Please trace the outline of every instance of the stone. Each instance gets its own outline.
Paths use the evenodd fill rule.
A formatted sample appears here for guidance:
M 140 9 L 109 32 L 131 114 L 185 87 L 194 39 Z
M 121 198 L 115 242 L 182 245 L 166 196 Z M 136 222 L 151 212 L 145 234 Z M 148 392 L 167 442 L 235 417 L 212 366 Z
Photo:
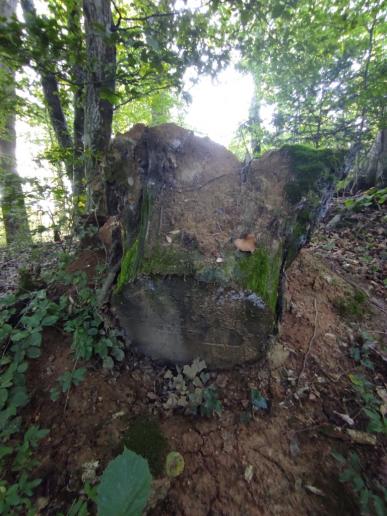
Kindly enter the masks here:
M 133 129 L 128 134 L 137 134 L 136 138 L 119 134 L 112 144 L 106 172 L 109 209 L 121 225 L 123 254 L 118 278 L 112 298 L 112 306 L 129 342 L 141 352 L 155 360 L 172 363 L 191 363 L 197 356 L 205 360 L 209 367 L 225 367 L 256 360 L 265 355 L 271 336 L 275 330 L 281 305 L 281 280 L 284 267 L 291 263 L 301 246 L 305 244 L 332 191 L 338 168 L 337 156 L 329 150 L 315 150 L 300 146 L 286 146 L 277 151 L 272 151 L 244 166 L 224 147 L 173 124 L 165 124 L 158 127 Z

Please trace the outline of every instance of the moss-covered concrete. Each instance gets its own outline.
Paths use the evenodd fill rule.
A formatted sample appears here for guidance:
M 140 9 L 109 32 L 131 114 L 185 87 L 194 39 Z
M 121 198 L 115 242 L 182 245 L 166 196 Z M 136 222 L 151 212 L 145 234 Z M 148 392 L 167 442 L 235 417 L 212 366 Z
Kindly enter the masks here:
M 323 184 L 333 182 L 335 178 L 339 179 L 337 172 L 342 165 L 344 154 L 342 151 L 336 151 L 329 149 L 318 149 L 305 145 L 285 145 L 281 149 L 289 158 L 291 162 L 291 169 L 293 174 L 294 180 L 289 182 L 285 188 L 288 201 L 293 205 L 297 204 L 306 196 L 316 195 L 316 202 L 320 201 L 321 188 Z
M 280 272 L 282 261 L 282 250 L 272 255 L 263 247 L 255 250 L 254 254 L 242 256 L 237 263 L 237 267 L 235 274 L 236 279 L 239 280 L 244 289 L 249 290 L 261 296 L 273 313 L 275 312 L 278 295 L 278 290 L 280 279 Z

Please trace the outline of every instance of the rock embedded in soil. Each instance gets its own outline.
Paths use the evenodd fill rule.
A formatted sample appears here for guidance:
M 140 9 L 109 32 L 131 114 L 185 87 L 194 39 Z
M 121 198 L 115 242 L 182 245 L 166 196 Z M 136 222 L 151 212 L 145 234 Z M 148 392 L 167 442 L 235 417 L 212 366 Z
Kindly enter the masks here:
M 270 152 L 244 166 L 234 155 L 220 145 L 173 124 L 165 124 L 157 127 L 134 126 L 127 134 L 117 136 L 111 147 L 107 169 L 108 203 L 111 215 L 116 216 L 121 225 L 124 250 L 118 280 L 112 298 L 113 308 L 128 339 L 139 350 L 153 359 L 175 363 L 191 362 L 195 357 L 202 357 L 210 367 L 227 367 L 261 358 L 266 352 L 271 335 L 275 330 L 281 298 L 281 279 L 284 267 L 290 263 L 307 239 L 332 190 L 340 163 L 336 154 L 328 150 L 315 150 L 301 146 L 286 146 L 279 150 Z

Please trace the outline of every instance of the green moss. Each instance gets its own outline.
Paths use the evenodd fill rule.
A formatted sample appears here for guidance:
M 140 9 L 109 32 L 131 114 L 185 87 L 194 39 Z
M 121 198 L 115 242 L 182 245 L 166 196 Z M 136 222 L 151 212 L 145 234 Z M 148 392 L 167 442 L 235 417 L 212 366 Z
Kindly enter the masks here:
M 135 279 L 140 270 L 148 224 L 151 212 L 151 208 L 152 204 L 151 199 L 151 195 L 148 191 L 144 191 L 141 206 L 141 211 L 139 228 L 139 232 L 137 237 L 129 248 L 126 249 L 121 260 L 121 265 L 115 291 L 116 293 L 120 292 L 127 283 Z
M 357 289 L 353 294 L 339 299 L 335 303 L 335 307 L 341 317 L 352 318 L 358 318 L 364 315 L 365 309 L 365 304 L 367 297 L 365 293 Z
M 308 196 L 314 193 L 318 194 L 324 183 L 328 184 L 334 181 L 337 176 L 337 172 L 342 164 L 344 155 L 343 151 L 334 151 L 330 149 L 317 149 L 304 145 L 285 145 L 280 149 L 290 157 L 294 178 L 294 180 L 286 185 L 286 192 L 289 202 L 294 205 L 300 202 L 304 196 Z
M 140 268 L 140 272 L 145 274 L 168 275 L 175 275 L 184 276 L 193 274 L 194 270 L 193 262 L 189 253 L 167 246 L 158 246 L 151 249 L 147 252 L 147 256 L 144 256 Z
M 163 475 L 166 456 L 168 451 L 168 443 L 157 421 L 141 416 L 132 422 L 124 438 L 124 445 L 129 449 L 147 459 L 151 471 L 154 476 L 159 476 Z
M 138 269 L 139 261 L 139 241 L 140 240 L 136 239 L 130 248 L 126 250 L 121 261 L 121 267 L 116 286 L 116 292 L 119 292 L 127 283 L 131 281 L 136 277 Z
M 243 256 L 237 263 L 237 269 L 235 275 L 236 279 L 240 281 L 243 288 L 250 290 L 261 296 L 271 310 L 275 311 L 277 303 L 282 253 L 279 251 L 273 257 L 263 248 L 257 248 L 255 252 L 248 256 Z

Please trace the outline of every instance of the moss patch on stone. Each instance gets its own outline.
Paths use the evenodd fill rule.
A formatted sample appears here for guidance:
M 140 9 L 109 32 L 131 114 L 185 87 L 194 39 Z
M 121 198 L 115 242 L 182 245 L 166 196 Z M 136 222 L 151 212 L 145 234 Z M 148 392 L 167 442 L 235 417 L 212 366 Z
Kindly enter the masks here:
M 148 250 L 142 260 L 139 272 L 151 275 L 174 275 L 181 276 L 192 275 L 194 272 L 194 266 L 189 253 L 172 247 L 162 246 L 158 245 Z
M 285 145 L 280 149 L 290 157 L 294 180 L 288 183 L 285 188 L 288 200 L 291 204 L 296 205 L 306 196 L 319 194 L 324 183 L 333 183 L 335 178 L 339 179 L 337 172 L 342 164 L 344 155 L 342 151 L 336 151 L 329 149 L 316 149 L 306 145 Z M 319 201 L 319 197 L 315 201 Z
M 132 245 L 125 252 L 122 258 L 120 272 L 117 281 L 116 288 L 116 292 L 118 292 L 129 282 L 133 280 L 136 276 L 138 271 L 139 259 L 139 241 L 137 238 Z
M 141 206 L 141 212 L 138 236 L 128 248 L 124 252 L 121 261 L 121 265 L 115 291 L 116 293 L 120 292 L 127 283 L 134 280 L 139 272 L 142 260 L 147 229 L 151 212 L 152 200 L 151 195 L 148 191 L 144 191 Z
M 280 277 L 280 271 L 282 260 L 282 252 L 280 251 L 273 256 L 268 253 L 263 247 L 256 249 L 254 253 L 242 257 L 238 260 L 235 275 L 236 279 L 239 280 L 244 289 L 249 290 L 261 296 L 271 310 L 275 312 L 277 302 Z
M 152 474 L 157 477 L 162 475 L 164 471 L 165 461 L 168 450 L 168 442 L 161 429 L 157 421 L 144 416 L 139 416 L 131 423 L 129 429 L 124 437 L 123 444 L 129 449 L 145 458 L 148 462 Z

